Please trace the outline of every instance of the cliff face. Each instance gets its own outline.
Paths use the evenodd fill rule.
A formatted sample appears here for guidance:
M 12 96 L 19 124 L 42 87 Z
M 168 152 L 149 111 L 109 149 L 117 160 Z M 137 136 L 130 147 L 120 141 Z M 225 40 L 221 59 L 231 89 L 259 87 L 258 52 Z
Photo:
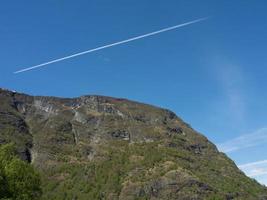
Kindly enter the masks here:
M 219 152 L 213 144 L 170 111 L 148 105 L 121 99 L 99 96 L 86 96 L 70 99 L 30 96 L 0 89 L 0 143 L 15 142 L 22 159 L 32 163 L 42 174 L 43 186 L 43 199 L 119 199 L 123 200 L 134 199 L 249 199 L 267 199 L 267 189 L 255 181 L 245 176 L 225 154 Z

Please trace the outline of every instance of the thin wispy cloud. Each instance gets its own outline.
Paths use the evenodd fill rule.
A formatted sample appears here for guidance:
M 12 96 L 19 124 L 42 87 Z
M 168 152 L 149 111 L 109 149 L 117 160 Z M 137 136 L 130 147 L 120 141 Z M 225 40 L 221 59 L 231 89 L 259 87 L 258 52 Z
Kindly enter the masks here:
M 244 123 L 246 112 L 246 107 L 244 95 L 244 75 L 241 67 L 236 64 L 231 64 L 231 61 L 224 61 L 218 60 L 220 61 L 216 61 L 221 63 L 220 65 L 216 67 L 217 73 L 217 78 L 222 88 L 223 94 L 225 95 L 228 111 L 229 109 L 228 113 L 230 113 L 231 117 L 236 124 L 237 122 L 240 126 L 243 122 Z
M 256 178 L 263 184 L 267 185 L 267 160 L 259 160 L 261 161 L 253 162 L 237 166 L 246 174 L 246 175 L 252 178 Z
M 158 34 L 176 29 L 193 24 L 209 19 L 206 16 L 205 18 L 201 18 L 191 21 L 173 26 L 167 28 L 161 29 L 157 31 L 152 32 L 138 36 L 124 40 L 109 44 L 99 47 L 87 50 L 82 52 L 76 53 L 71 55 L 56 59 L 40 64 L 25 68 L 14 72 L 15 74 L 24 72 L 28 71 L 42 67 L 55 63 L 63 61 L 69 59 L 79 56 L 97 51 L 115 46 L 131 42 L 137 40 L 152 36 Z
M 246 148 L 260 145 L 265 144 L 267 143 L 267 128 L 263 128 L 249 134 L 245 134 L 238 137 L 225 142 L 217 145 L 218 149 L 223 152 L 227 153 L 237 151 Z

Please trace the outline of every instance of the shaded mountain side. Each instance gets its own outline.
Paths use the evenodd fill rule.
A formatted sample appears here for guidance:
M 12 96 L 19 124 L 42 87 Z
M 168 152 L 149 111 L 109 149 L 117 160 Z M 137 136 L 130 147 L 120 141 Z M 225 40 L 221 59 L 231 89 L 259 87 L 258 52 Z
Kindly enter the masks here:
M 111 199 L 129 200 L 140 199 L 176 199 L 187 200 L 192 199 L 196 200 L 207 199 L 214 200 L 224 199 L 228 200 L 233 199 L 262 200 L 267 199 L 267 189 L 255 181 L 245 176 L 225 154 L 218 152 L 217 148 L 202 135 L 195 131 L 172 112 L 168 110 L 123 99 L 99 96 L 84 96 L 72 99 L 64 98 L 31 96 L 0 89 L 0 144 L 14 142 L 23 159 L 33 164 L 40 172 L 42 176 L 43 200 L 48 199 Z

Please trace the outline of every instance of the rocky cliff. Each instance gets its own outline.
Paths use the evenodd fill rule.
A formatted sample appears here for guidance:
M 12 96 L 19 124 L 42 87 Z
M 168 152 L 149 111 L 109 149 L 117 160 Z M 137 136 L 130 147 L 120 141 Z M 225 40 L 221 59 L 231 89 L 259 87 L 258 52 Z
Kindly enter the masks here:
M 33 164 L 42 176 L 43 199 L 78 199 L 105 199 L 109 200 L 114 199 L 126 200 L 143 199 L 179 199 L 183 200 L 220 199 L 245 199 L 250 200 L 267 199 L 267 189 L 255 181 L 245 176 L 226 155 L 218 151 L 214 145 L 184 122 L 171 111 L 123 99 L 100 96 L 84 96 L 72 99 L 49 97 L 31 96 L 10 91 L 0 89 L 0 144 L 14 142 L 23 160 Z

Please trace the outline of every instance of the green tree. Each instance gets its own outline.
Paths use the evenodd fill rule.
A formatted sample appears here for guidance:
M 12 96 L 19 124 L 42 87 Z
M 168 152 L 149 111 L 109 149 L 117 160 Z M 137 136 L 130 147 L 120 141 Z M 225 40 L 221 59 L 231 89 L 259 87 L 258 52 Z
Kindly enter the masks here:
M 39 175 L 30 164 L 23 161 L 18 158 L 16 154 L 15 148 L 13 144 L 0 145 L 0 199 L 21 200 L 32 200 L 39 199 L 41 192 L 41 188 L 40 177 Z

